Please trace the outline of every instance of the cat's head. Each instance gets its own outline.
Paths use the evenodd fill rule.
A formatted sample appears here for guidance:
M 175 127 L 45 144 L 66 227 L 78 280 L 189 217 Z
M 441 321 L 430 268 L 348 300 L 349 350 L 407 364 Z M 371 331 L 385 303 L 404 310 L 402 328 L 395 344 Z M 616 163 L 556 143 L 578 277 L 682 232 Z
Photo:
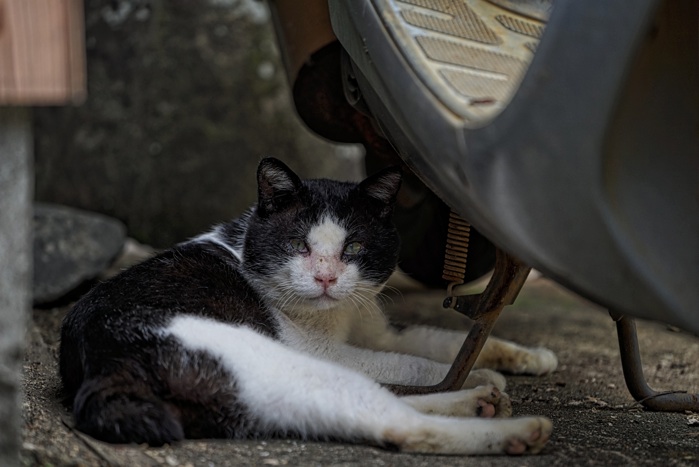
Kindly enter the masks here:
M 330 309 L 340 305 L 361 306 L 378 293 L 396 266 L 400 240 L 390 218 L 401 181 L 400 169 L 390 168 L 369 177 L 359 184 L 326 180 L 302 180 L 282 162 L 269 157 L 261 162 L 258 169 L 258 204 L 249 222 L 244 249 L 244 269 L 256 288 L 269 302 L 286 311 L 300 312 Z

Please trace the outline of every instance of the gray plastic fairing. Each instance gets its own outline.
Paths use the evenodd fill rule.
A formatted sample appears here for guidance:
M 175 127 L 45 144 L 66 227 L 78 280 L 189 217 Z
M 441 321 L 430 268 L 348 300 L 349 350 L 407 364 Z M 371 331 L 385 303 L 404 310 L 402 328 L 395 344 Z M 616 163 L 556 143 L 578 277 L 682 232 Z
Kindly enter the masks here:
M 637 0 L 631 9 L 625 0 L 558 1 L 527 72 L 509 104 L 489 121 L 474 121 L 457 114 L 429 90 L 402 55 L 371 0 L 329 1 L 334 31 L 355 64 L 361 89 L 380 125 L 393 141 L 407 164 L 441 197 L 495 243 L 561 283 L 608 308 L 631 315 L 670 323 L 699 333 L 699 110 L 697 2 L 677 1 L 672 14 L 692 17 L 684 33 L 684 51 L 676 53 L 670 71 L 655 73 L 660 77 L 639 85 L 632 74 L 652 69 L 655 55 L 641 52 L 660 27 L 660 37 L 668 30 L 656 17 L 662 1 Z M 662 99 L 681 99 L 683 104 L 673 106 Z M 649 85 L 658 95 L 648 92 Z

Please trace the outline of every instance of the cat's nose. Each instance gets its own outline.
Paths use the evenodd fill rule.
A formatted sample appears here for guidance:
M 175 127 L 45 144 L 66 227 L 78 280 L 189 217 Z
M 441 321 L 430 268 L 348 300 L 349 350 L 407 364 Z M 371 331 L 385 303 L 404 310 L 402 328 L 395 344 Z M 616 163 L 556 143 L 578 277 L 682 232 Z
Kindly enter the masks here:
M 333 285 L 337 282 L 337 278 L 335 275 L 325 274 L 319 274 L 314 277 L 314 278 L 316 282 L 320 285 L 322 285 L 324 289 L 326 289 Z

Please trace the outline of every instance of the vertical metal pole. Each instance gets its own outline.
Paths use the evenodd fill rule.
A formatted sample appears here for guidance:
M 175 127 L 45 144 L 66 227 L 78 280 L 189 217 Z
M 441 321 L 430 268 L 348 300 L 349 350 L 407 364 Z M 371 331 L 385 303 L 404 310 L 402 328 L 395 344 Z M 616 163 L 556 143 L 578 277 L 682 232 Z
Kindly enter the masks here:
M 0 426 L 0 466 L 14 466 L 19 464 L 21 398 L 20 379 L 26 324 L 31 298 L 31 220 L 32 216 L 31 205 L 33 182 L 31 129 L 28 109 L 0 107 Z

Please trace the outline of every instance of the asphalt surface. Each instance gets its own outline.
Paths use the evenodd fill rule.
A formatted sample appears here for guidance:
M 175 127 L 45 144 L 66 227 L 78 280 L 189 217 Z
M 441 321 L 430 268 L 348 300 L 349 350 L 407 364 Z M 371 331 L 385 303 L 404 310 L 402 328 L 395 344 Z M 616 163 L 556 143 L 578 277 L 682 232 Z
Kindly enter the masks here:
M 545 377 L 509 376 L 507 391 L 512 397 L 515 415 L 546 415 L 554 421 L 554 431 L 550 442 L 541 454 L 534 456 L 510 457 L 506 456 L 470 457 L 408 455 L 366 446 L 281 440 L 261 441 L 188 441 L 160 448 L 133 445 L 117 446 L 99 442 L 73 429 L 71 416 L 58 401 L 57 353 L 60 322 L 67 309 L 34 310 L 27 338 L 29 343 L 26 354 L 23 446 L 21 456 L 23 465 L 217 466 L 238 465 L 436 466 L 523 466 L 636 465 L 699 466 L 699 414 L 646 412 L 628 395 L 621 371 L 614 324 L 603 310 L 541 278 L 528 282 L 514 306 L 505 309 L 494 334 L 528 345 L 543 345 L 555 351 L 559 359 L 559 370 Z M 649 383 L 655 390 L 686 390 L 699 393 L 699 339 L 661 324 L 643 322 L 638 324 L 645 372 Z M 455 328 L 466 327 L 467 320 L 454 312 L 441 310 L 442 293 L 407 289 L 386 305 L 392 315 L 405 322 L 417 321 Z

